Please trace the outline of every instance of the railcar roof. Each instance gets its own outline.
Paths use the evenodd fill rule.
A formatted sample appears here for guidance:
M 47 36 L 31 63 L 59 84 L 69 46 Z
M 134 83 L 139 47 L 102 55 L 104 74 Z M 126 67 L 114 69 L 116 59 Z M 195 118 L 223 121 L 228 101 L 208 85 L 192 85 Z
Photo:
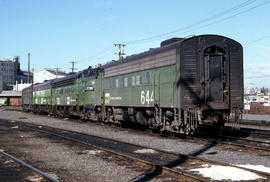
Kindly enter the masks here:
M 175 48 L 176 47 L 181 44 L 184 40 L 187 40 L 184 38 L 176 42 L 156 48 L 152 48 L 148 51 L 146 51 L 142 53 L 137 54 L 129 56 L 122 60 L 112 61 L 105 64 L 101 67 L 105 68 L 128 62 L 139 59 L 143 57 L 147 56 L 161 52 L 171 49 Z
M 34 88 L 37 87 L 45 85 L 50 84 L 52 80 L 47 80 L 41 83 L 37 83 L 33 85 Z
M 230 38 L 219 35 L 211 34 L 206 34 L 202 35 L 194 36 L 183 38 L 174 38 L 179 40 L 160 47 L 150 49 L 149 51 L 145 51 L 145 52 L 129 56 L 128 56 L 124 59 L 123 60 L 111 61 L 103 65 L 102 67 L 105 68 L 128 62 L 139 59 L 143 57 L 158 53 L 164 51 L 175 48 L 180 45 L 187 40 L 196 38 L 209 36 L 210 37 L 216 37 L 228 39 L 232 41 L 236 42 L 241 45 L 240 43 Z M 167 41 L 166 39 L 165 41 Z
M 56 83 L 71 79 L 75 79 L 77 76 L 81 74 L 81 72 L 77 72 L 79 73 L 72 74 L 61 78 L 59 78 L 52 80 L 52 83 Z

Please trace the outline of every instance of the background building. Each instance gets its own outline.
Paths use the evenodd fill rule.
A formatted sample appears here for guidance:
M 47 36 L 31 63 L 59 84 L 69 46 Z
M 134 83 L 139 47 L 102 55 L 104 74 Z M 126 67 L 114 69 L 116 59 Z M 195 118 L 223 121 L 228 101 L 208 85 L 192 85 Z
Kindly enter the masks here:
M 0 70 L 2 75 L 3 89 L 7 89 L 7 86 L 13 84 L 15 84 L 16 76 L 17 75 L 16 72 L 16 63 L 9 59 L 0 59 Z
M 0 92 L 2 92 L 3 88 L 3 80 L 1 72 L 0 73 Z
M 13 61 L 9 59 L 0 59 L 0 74 L 1 72 L 0 81 L 0 92 L 2 87 L 2 90 L 10 90 L 14 87 L 11 86 L 16 84 L 16 81 L 20 83 L 28 83 L 26 82 L 32 83 L 32 78 L 33 76 L 31 72 L 22 71 L 20 68 L 20 66 L 19 57 L 17 56 L 15 57 L 14 57 Z
M 64 72 L 56 70 L 50 69 L 45 69 L 42 71 L 38 72 L 34 72 L 34 83 L 41 83 L 46 80 L 49 80 L 57 78 L 65 77 L 67 74 Z

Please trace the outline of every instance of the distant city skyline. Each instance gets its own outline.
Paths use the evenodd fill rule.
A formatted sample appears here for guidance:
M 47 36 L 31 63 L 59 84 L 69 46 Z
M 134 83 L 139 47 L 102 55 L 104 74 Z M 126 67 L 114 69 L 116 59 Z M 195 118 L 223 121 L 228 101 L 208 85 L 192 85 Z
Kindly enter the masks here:
M 173 0 L 169 3 L 161 0 L 138 1 L 110 0 L 95 0 L 91 1 L 83 0 L 49 0 L 45 1 L 25 0 L 0 0 L 0 17 L 1 27 L 0 32 L 1 38 L 0 51 L 0 57 L 11 59 L 15 56 L 20 56 L 22 69 L 27 70 L 27 53 L 31 52 L 31 67 L 38 71 L 48 68 L 59 68 L 63 71 L 70 72 L 71 62 L 76 61 L 75 67 L 81 70 L 98 64 L 102 64 L 117 58 L 117 49 L 112 44 L 117 43 L 123 43 L 127 44 L 124 49 L 127 56 L 145 51 L 159 46 L 160 42 L 171 37 L 184 37 L 192 35 L 209 34 L 217 34 L 232 38 L 243 45 L 244 51 L 245 88 L 251 83 L 253 87 L 270 87 L 270 24 L 266 22 L 270 19 L 270 0 L 257 1 L 253 0 L 236 0 L 218 1 L 214 0 L 202 1 L 183 1 Z

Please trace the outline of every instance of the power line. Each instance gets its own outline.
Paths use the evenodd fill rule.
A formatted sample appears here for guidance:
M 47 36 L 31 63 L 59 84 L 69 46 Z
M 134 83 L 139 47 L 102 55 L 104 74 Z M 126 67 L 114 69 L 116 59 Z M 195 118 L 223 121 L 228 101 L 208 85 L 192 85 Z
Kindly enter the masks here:
M 225 17 L 212 22 L 205 25 L 202 25 L 198 27 L 191 29 L 188 30 L 183 32 L 184 29 L 192 28 L 192 26 L 197 26 L 198 24 L 202 24 L 205 22 L 197 23 L 197 25 L 193 24 L 189 26 L 184 27 L 180 29 L 165 34 L 157 35 L 159 36 L 154 36 L 149 38 L 132 41 L 126 42 L 127 43 L 132 44 L 145 42 L 158 40 L 162 38 L 163 39 L 167 37 L 166 35 L 172 34 L 174 32 L 182 32 L 182 34 L 186 33 L 203 28 L 211 25 L 219 23 L 232 18 L 239 15 L 247 12 L 262 6 L 267 4 L 270 2 L 269 0 L 264 2 L 263 2 L 245 10 L 239 12 L 230 16 Z M 247 1 L 241 4 L 241 8 L 254 2 L 254 1 L 251 2 Z M 213 20 L 217 18 L 215 18 L 211 19 L 210 17 L 206 19 Z M 236 7 L 232 8 L 230 9 L 236 9 L 234 8 Z M 179 34 L 174 34 L 177 35 Z M 221 14 L 220 12 L 219 14 Z M 212 15 L 211 17 L 213 17 Z M 173 35 L 169 35 L 171 36 Z M 238 8 L 239 10 L 239 7 Z
M 247 45 L 252 44 L 256 42 L 258 42 L 262 40 L 264 40 L 270 38 L 270 35 L 266 35 L 268 36 L 264 36 L 254 40 L 244 43 L 243 45 Z
M 204 23 L 208 21 L 213 21 L 211 20 L 216 19 L 229 13 L 235 11 L 251 4 L 255 2 L 257 0 L 247 0 L 245 2 L 233 7 L 221 12 L 206 18 L 194 23 L 184 27 L 179 28 L 175 30 L 162 34 L 157 35 L 147 38 L 141 39 L 130 41 L 124 42 L 127 44 L 132 44 L 144 41 L 146 41 L 162 37 L 173 33 L 177 33 L 177 32 L 185 30 L 199 25 Z
M 270 3 L 270 0 L 269 0 L 265 2 L 257 5 L 245 10 L 240 12 L 224 18 L 220 19 L 217 20 L 208 24 L 200 26 L 196 28 L 183 32 L 184 33 L 188 33 L 188 32 L 203 28 L 211 25 L 219 23 L 232 18 L 239 15 L 247 12 L 262 6 L 267 4 Z
M 164 37 L 165 36 L 173 36 L 170 34 L 182 32 L 182 34 L 190 32 L 199 29 L 215 24 L 219 23 L 232 18 L 239 15 L 247 12 L 267 4 L 270 2 L 270 0 L 264 2 L 256 5 L 252 7 L 229 16 L 219 19 L 216 18 L 218 18 L 223 16 L 229 13 L 236 11 L 254 3 L 257 0 L 247 0 L 247 1 L 221 12 L 204 19 L 190 25 L 177 29 L 173 31 L 158 35 L 142 39 L 141 39 L 130 41 L 125 42 L 125 44 L 133 44 L 145 42 L 149 41 L 158 40 Z M 97 60 L 108 55 L 108 52 L 112 50 L 112 48 L 110 47 L 104 50 L 96 55 L 91 56 L 83 59 L 81 59 L 81 61 L 85 61 L 90 59 L 95 60 Z M 200 24 L 203 24 L 209 21 L 216 20 L 214 19 L 218 19 L 217 20 L 204 25 Z M 268 38 L 268 36 L 264 37 L 262 38 Z M 199 26 L 197 25 L 201 25 L 202 26 L 197 27 Z M 256 40 L 254 41 L 258 41 L 260 40 Z M 192 28 L 195 27 L 197 28 Z
M 108 47 L 107 47 L 101 51 L 96 54 L 94 54 L 91 56 L 77 60 L 80 62 L 83 62 L 91 60 L 95 60 L 101 57 L 103 57 L 103 55 L 108 54 L 106 53 L 111 52 L 112 54 L 113 50 L 112 46 Z

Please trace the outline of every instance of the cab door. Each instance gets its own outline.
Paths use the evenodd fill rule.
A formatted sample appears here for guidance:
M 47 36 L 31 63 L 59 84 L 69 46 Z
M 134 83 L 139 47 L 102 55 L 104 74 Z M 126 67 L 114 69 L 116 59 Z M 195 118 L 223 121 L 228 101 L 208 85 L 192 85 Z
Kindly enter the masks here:
M 208 101 L 213 102 L 223 102 L 223 62 L 223 56 L 209 56 L 208 64 L 209 68 L 209 80 L 208 84 L 209 90 Z
M 204 106 L 208 109 L 228 109 L 229 107 L 229 87 L 228 89 L 229 83 L 229 71 L 228 66 L 229 68 L 228 59 L 228 53 L 223 49 L 217 46 L 213 46 L 208 48 L 204 51 L 204 65 L 201 70 L 202 75 L 201 76 L 202 80 L 201 81 L 201 89 L 202 87 L 201 94 L 201 99 L 204 100 Z

